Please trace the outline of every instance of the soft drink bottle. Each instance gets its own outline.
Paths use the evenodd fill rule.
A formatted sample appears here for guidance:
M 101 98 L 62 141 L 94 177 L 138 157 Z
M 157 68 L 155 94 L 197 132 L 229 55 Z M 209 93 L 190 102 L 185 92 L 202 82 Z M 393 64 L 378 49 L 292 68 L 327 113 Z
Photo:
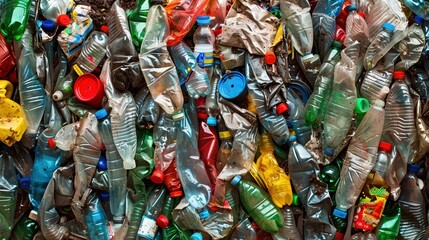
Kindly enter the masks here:
M 49 128 L 42 132 L 38 140 L 37 144 L 33 170 L 31 177 L 29 192 L 29 198 L 34 210 L 37 212 L 39 207 L 40 201 L 42 200 L 46 187 L 51 179 L 54 171 L 59 167 L 64 156 L 64 152 L 55 146 L 53 139 L 57 131 L 53 129 Z
M 151 94 L 157 104 L 159 104 L 168 114 L 179 114 L 174 118 L 178 118 L 182 109 L 183 103 L 183 97 L 176 69 L 168 53 L 166 43 L 169 33 L 169 27 L 166 14 L 164 9 L 161 5 L 156 5 L 151 7 L 148 14 L 146 33 L 141 46 L 141 52 L 139 56 L 140 60 L 140 66 Z M 162 70 L 163 74 L 158 73 Z
M 342 45 L 341 42 L 333 41 L 331 47 L 328 52 L 327 52 L 322 64 L 318 75 L 316 79 L 313 92 L 305 106 L 305 123 L 308 125 L 319 124 L 323 118 L 325 112 L 328 99 L 332 86 L 334 75 L 334 71 L 336 64 L 340 61 Z
M 240 199 L 242 206 L 258 225 L 260 227 L 264 230 L 270 233 L 274 233 L 284 226 L 285 224 L 282 212 L 277 208 L 271 200 L 269 194 L 262 190 L 256 184 L 241 179 L 241 176 L 237 176 L 232 179 L 231 184 L 237 188 L 240 195 Z
M 134 45 L 135 45 L 136 49 L 140 49 L 141 44 L 145 35 L 146 23 L 148 13 L 149 9 L 149 1 L 147 0 L 138 0 L 136 8 L 130 11 L 128 15 L 128 21 L 132 39 Z
M 274 155 L 274 144 L 272 141 L 271 137 L 268 133 L 264 133 L 260 135 L 259 146 L 259 150 L 261 154 L 256 163 L 259 175 L 261 177 L 265 184 L 273 202 L 276 206 L 280 208 L 286 205 L 290 205 L 292 202 L 292 188 L 290 182 L 290 178 L 279 165 Z
M 206 110 L 209 116 L 208 115 L 207 121 L 206 121 L 209 126 L 216 126 L 217 124 L 217 117 L 219 114 L 220 108 L 219 110 L 218 101 L 218 83 L 222 75 L 221 66 L 221 61 L 217 58 L 215 58 L 214 61 L 213 70 L 213 74 L 210 80 L 210 91 L 206 98 Z
M 369 70 L 376 66 L 376 62 L 373 61 L 374 55 L 375 55 L 380 52 L 390 43 L 392 35 L 395 30 L 395 26 L 393 24 L 385 22 L 382 26 L 382 30 L 375 38 L 368 47 L 364 57 L 364 66 L 366 70 Z
M 301 144 L 306 144 L 310 140 L 311 136 L 311 127 L 305 125 L 304 118 L 305 112 L 304 105 L 302 101 L 298 95 L 293 91 L 290 87 L 287 91 L 287 101 L 289 117 L 288 118 L 289 123 L 291 124 L 295 132 L 296 136 L 298 140 Z
M 157 223 L 165 223 L 166 220 L 168 226 L 168 220 L 165 216 L 161 214 L 166 194 L 167 190 L 164 186 L 159 186 L 154 189 L 149 193 L 147 201 L 147 206 L 142 218 L 141 224 L 137 234 L 137 239 L 155 239 L 155 237 L 158 227 Z
M 180 180 L 179 176 L 177 171 L 176 162 L 174 159 L 169 166 L 164 172 L 164 183 L 170 192 L 170 196 L 174 198 L 178 198 L 183 196 L 183 192 L 181 189 L 182 186 Z
M 382 217 L 378 227 L 376 231 L 378 238 L 378 239 L 382 240 L 395 239 L 398 235 L 400 230 L 401 214 L 401 207 L 399 203 L 398 202 L 388 201 L 382 215 Z
M 30 10 L 30 6 L 31 0 L 13 0 L 11 1 L 6 1 L 2 5 L 2 16 L 0 24 L 0 28 L 1 32 L 8 42 L 10 42 L 14 39 L 18 41 L 22 38 L 24 33 L 27 26 Z
M 418 15 L 414 17 L 414 23 L 409 27 L 407 36 L 398 45 L 401 61 L 395 65 L 395 70 L 399 70 L 404 71 L 408 69 L 420 60 L 420 57 L 425 45 L 425 34 L 422 28 L 422 23 L 423 25 L 424 19 Z
M 109 204 L 113 217 L 114 223 L 122 223 L 125 213 L 126 188 L 127 182 L 127 172 L 124 168 L 122 159 L 113 141 L 112 131 L 111 126 L 110 120 L 107 112 L 104 108 L 94 113 L 99 122 L 99 130 L 101 139 L 104 145 L 106 150 L 107 166 L 109 178 Z
M 153 133 L 152 129 L 145 129 L 137 128 L 137 148 L 135 157 L 136 165 L 136 169 L 133 173 L 138 175 L 140 178 L 144 178 L 148 177 L 154 168 L 154 146 Z
M 108 220 L 100 201 L 98 197 L 93 197 L 90 201 L 88 205 L 85 210 L 85 220 L 90 233 L 90 239 L 92 239 L 109 240 L 108 227 L 107 229 Z
M 419 165 L 409 164 L 408 167 L 408 172 L 401 183 L 401 194 L 399 198 L 399 203 L 401 207 L 401 218 L 400 225 L 399 236 L 405 239 L 423 239 L 426 227 L 428 223 L 426 213 L 426 203 L 423 195 L 421 190 L 423 187 L 423 182 L 416 176 L 420 169 Z
M 366 178 L 374 166 L 377 158 L 378 147 L 380 142 L 385 113 L 383 108 L 384 106 L 384 102 L 380 100 L 375 100 L 369 110 L 356 130 L 355 134 L 352 138 L 348 148 L 346 156 L 341 172 L 339 185 L 335 197 L 337 205 L 334 211 L 334 215 L 345 218 L 347 214 L 347 209 L 354 205 L 365 183 Z
M 211 79 L 213 70 L 213 49 L 215 38 L 213 31 L 209 28 L 210 22 L 210 16 L 198 16 L 197 19 L 198 27 L 195 32 L 193 36 L 193 41 L 195 45 L 194 50 L 194 54 L 195 54 L 198 66 L 206 70 L 209 79 Z
M 89 73 L 93 71 L 101 62 L 104 58 L 107 52 L 108 38 L 106 34 L 102 32 L 94 31 L 90 35 L 85 42 L 79 55 L 76 61 L 77 66 L 85 73 Z
M 41 0 L 40 3 L 40 10 L 42 15 L 47 19 L 57 23 L 60 26 L 67 26 L 70 22 L 70 18 L 67 14 L 68 8 L 70 4 L 73 4 L 73 0 Z
M 39 229 L 40 228 L 37 222 L 32 220 L 25 216 L 19 220 L 19 221 L 14 228 L 11 236 L 13 239 L 32 240 L 34 236 Z
M 2 151 L 0 154 L 0 221 L 0 236 L 5 239 L 9 238 L 14 224 L 15 214 L 15 210 L 17 198 L 18 188 L 18 180 L 16 176 L 13 162 L 13 158 L 10 152 L 6 151 Z

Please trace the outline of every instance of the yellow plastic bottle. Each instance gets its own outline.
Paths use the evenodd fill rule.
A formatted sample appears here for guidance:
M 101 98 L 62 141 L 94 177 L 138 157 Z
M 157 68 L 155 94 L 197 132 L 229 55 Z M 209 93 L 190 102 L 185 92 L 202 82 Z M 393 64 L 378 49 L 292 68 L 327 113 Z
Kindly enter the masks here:
M 24 113 L 21 106 L 17 103 L 11 100 L 10 98 L 13 92 L 13 85 L 8 81 L 4 80 L 0 80 L 0 136 L 0 140 L 9 147 L 15 143 L 16 141 L 20 141 L 25 131 L 27 126 L 24 117 Z
M 264 133 L 260 135 L 259 148 L 261 155 L 258 159 L 256 164 L 259 175 L 262 178 L 275 205 L 281 208 L 285 205 L 290 205 L 293 200 L 293 194 L 289 176 L 287 175 L 281 167 L 279 167 L 278 163 L 274 155 L 274 145 L 270 135 L 268 133 Z

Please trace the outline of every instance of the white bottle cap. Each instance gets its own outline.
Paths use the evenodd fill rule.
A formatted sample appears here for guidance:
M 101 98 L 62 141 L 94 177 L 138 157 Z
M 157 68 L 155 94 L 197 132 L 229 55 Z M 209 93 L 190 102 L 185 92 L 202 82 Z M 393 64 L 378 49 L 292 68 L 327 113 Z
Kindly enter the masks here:
M 133 169 L 136 167 L 136 164 L 134 159 L 130 159 L 132 160 L 124 160 L 123 165 L 124 169 L 128 170 Z

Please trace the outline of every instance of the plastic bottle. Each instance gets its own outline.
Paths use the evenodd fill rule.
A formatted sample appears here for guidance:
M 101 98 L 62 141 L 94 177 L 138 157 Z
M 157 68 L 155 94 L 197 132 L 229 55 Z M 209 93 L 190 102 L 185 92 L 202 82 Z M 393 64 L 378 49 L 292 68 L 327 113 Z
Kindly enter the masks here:
M 382 240 L 395 239 L 398 235 L 400 230 L 401 212 L 401 208 L 399 203 L 398 202 L 394 202 L 388 201 L 382 215 L 382 217 L 378 227 L 376 231 L 378 238 L 378 239 Z
M 85 210 L 85 220 L 90 233 L 90 239 L 95 239 L 106 240 L 110 239 L 109 237 L 107 225 L 108 224 L 108 220 L 102 206 L 98 197 L 94 197 L 89 203 Z
M 183 196 L 183 192 L 181 189 L 182 186 L 180 180 L 179 176 L 177 171 L 176 162 L 174 159 L 169 166 L 164 172 L 164 183 L 170 192 L 170 196 L 174 198 L 178 198 Z
M 410 164 L 408 166 L 408 171 L 406 175 L 401 183 L 401 194 L 399 198 L 399 203 L 401 207 L 401 218 L 399 232 L 399 236 L 405 239 L 423 239 L 425 231 L 425 229 L 428 224 L 426 213 L 426 203 L 423 195 L 421 190 L 423 184 L 420 179 L 416 176 L 420 169 L 418 165 Z M 419 181 L 421 182 L 419 185 Z
M 411 87 L 415 90 L 416 90 L 419 95 L 421 100 L 425 103 L 429 98 L 429 77 L 425 70 L 421 68 L 414 66 L 409 69 L 409 72 L 411 75 L 410 79 L 409 79 L 411 83 Z
M 84 73 L 88 73 L 93 72 L 95 68 L 99 65 L 104 58 L 107 52 L 108 38 L 106 34 L 102 32 L 94 31 L 86 40 L 78 57 L 76 63 L 79 67 Z
M 40 10 L 43 16 L 47 19 L 56 22 L 58 25 L 66 27 L 70 22 L 70 18 L 67 14 L 68 7 L 70 2 L 70 0 L 41 0 L 40 3 Z
M 9 151 L 2 151 L 0 154 L 0 221 L 0 236 L 5 239 L 9 239 L 14 224 L 15 214 L 15 210 L 17 198 L 18 190 L 18 180 L 16 176 L 13 162 L 13 158 Z
M 229 157 L 231 153 L 233 142 L 233 138 L 230 131 L 228 129 L 225 125 L 224 119 L 220 117 L 218 127 L 218 131 L 220 142 L 220 144 L 217 156 L 216 167 L 218 172 L 221 172 L 223 168 L 226 164 Z
M 153 133 L 152 129 L 143 129 L 137 128 L 137 148 L 135 157 L 137 170 L 133 172 L 141 178 L 147 178 L 154 169 L 154 146 Z
M 258 158 L 256 163 L 259 175 L 261 177 L 265 184 L 273 202 L 277 207 L 281 208 L 285 205 L 290 205 L 292 202 L 292 188 L 290 182 L 290 178 L 279 165 L 274 155 L 274 143 L 273 143 L 270 135 L 266 133 L 260 134 L 259 145 L 259 151 L 261 152 L 261 156 Z
M 250 221 L 249 218 L 245 218 L 245 219 L 238 223 L 238 224 L 231 236 L 233 238 L 235 237 L 236 239 L 243 238 L 241 239 L 255 240 L 257 239 L 256 232 L 254 226 Z
M 163 185 L 154 189 L 149 193 L 147 201 L 147 207 L 143 215 L 141 223 L 137 234 L 138 238 L 136 239 L 155 239 L 155 237 L 158 227 L 157 223 L 166 223 L 168 226 L 168 218 L 161 214 L 166 194 L 167 190 Z
M 285 226 L 281 228 L 280 228 L 278 232 L 274 234 L 272 234 L 273 239 L 276 240 L 280 240 L 284 239 L 289 240 L 300 240 L 301 238 L 295 222 L 293 211 L 291 207 L 292 206 L 284 206 L 282 210 L 284 218 Z
M 24 147 L 23 147 L 22 143 L 17 143 L 13 145 L 14 152 L 16 157 L 12 159 L 14 159 L 14 164 L 16 169 L 19 173 L 19 185 L 22 189 L 27 190 L 29 189 L 30 181 L 33 168 L 34 161 L 32 156 L 28 149 Z
M 421 4 L 422 2 L 414 0 L 404 0 L 403 3 L 413 12 L 417 15 L 421 15 L 423 18 L 427 18 L 429 13 L 428 13 L 426 8 L 424 7 L 426 6 L 425 4 Z
M 321 62 L 320 58 L 318 54 L 312 54 L 311 52 L 298 57 L 298 62 L 300 66 L 303 71 L 306 78 L 312 87 L 313 86 L 315 85 L 315 81 L 319 73 L 319 71 L 321 66 Z
M 14 228 L 11 236 L 13 239 L 28 240 L 32 240 L 34 236 L 39 229 L 40 228 L 37 222 L 32 220 L 27 217 L 23 216 L 19 221 Z
M 37 211 L 39 207 L 40 201 L 42 200 L 46 187 L 51 179 L 54 171 L 59 167 L 64 156 L 64 152 L 55 146 L 53 139 L 57 131 L 51 128 L 44 130 L 38 140 L 37 144 L 33 170 L 31 177 L 29 192 L 29 198 L 34 210 Z
M 221 64 L 220 60 L 216 57 L 214 60 L 213 70 L 213 74 L 210 80 L 210 91 L 206 98 L 206 110 L 209 116 L 208 115 L 207 121 L 206 121 L 209 126 L 216 126 L 217 124 L 217 117 L 219 114 L 220 109 L 219 108 L 217 98 L 218 100 L 218 83 L 222 75 Z
M 319 124 L 323 118 L 323 116 L 326 110 L 327 101 L 331 91 L 334 74 L 335 65 L 340 61 L 342 45 L 341 42 L 333 41 L 331 47 L 328 52 L 327 52 L 322 64 L 318 75 L 316 79 L 313 92 L 310 97 L 305 106 L 305 123 L 308 125 Z
M 165 227 L 163 227 L 162 232 L 163 239 L 179 240 L 180 239 L 190 239 L 192 233 L 188 230 L 184 230 L 178 227 L 174 221 L 173 222 L 172 212 L 179 202 L 180 198 L 173 198 L 169 196 L 166 196 L 163 207 L 162 212 L 163 215 L 167 217 L 169 225 Z
M 210 22 L 210 16 L 198 16 L 197 19 L 198 27 L 195 32 L 193 36 L 193 41 L 195 45 L 194 50 L 194 54 L 195 54 L 198 66 L 206 70 L 209 79 L 211 79 L 213 70 L 213 46 L 215 41 L 215 37 L 213 31 L 209 28 Z
M 360 41 L 361 43 L 362 44 L 366 46 L 368 42 L 368 35 L 369 37 L 368 27 L 366 22 L 362 15 L 357 13 L 357 6 L 352 4 L 347 7 L 348 15 L 346 22 L 346 37 L 343 43 L 347 46 L 351 44 L 355 41 Z
M 181 143 L 181 147 L 176 150 L 176 165 L 186 198 L 191 206 L 200 211 L 200 216 L 202 219 L 207 218 L 208 212 L 205 207 L 209 202 L 211 195 L 210 181 L 206 172 L 204 164 L 201 160 L 198 149 L 197 132 L 195 131 L 197 122 L 195 111 L 195 107 L 193 101 L 190 101 L 185 108 L 184 117 L 177 122 L 178 131 L 177 136 L 177 142 Z
M 390 160 L 389 160 L 391 152 L 393 147 L 392 144 L 388 143 L 389 142 L 380 141 L 379 147 L 378 151 L 379 150 L 374 168 L 374 172 L 375 171 L 380 174 L 381 177 L 385 180 L 386 180 L 389 173 L 388 171 Z
M 169 36 L 169 27 L 166 14 L 164 8 L 159 5 L 154 5 L 149 11 L 147 21 L 146 33 L 141 46 L 141 52 L 139 56 L 141 69 L 146 81 L 148 87 L 154 100 L 158 104 L 169 114 L 179 114 L 174 118 L 178 118 L 182 109 L 183 103 L 183 97 L 176 69 L 168 53 L 166 43 L 167 39 Z M 161 75 L 159 75 L 159 71 L 165 72 Z
M 295 132 L 296 136 L 298 140 L 301 144 L 306 144 L 310 140 L 311 136 L 311 128 L 305 125 L 304 117 L 305 113 L 304 105 L 302 101 L 298 95 L 290 88 L 287 91 L 287 99 L 288 111 L 289 115 L 288 117 L 288 121 L 292 126 Z
M 373 68 L 376 64 L 373 60 L 374 55 L 380 52 L 390 43 L 392 35 L 395 30 L 395 26 L 393 24 L 389 23 L 385 23 L 382 25 L 382 29 L 368 47 L 364 57 L 364 66 L 366 70 L 369 70 Z
M 384 100 L 389 92 L 389 87 L 391 84 L 393 76 L 393 68 L 394 68 L 393 64 L 387 61 L 379 61 L 375 67 L 370 70 L 366 72 L 365 76 L 362 81 L 360 91 L 361 96 L 365 98 L 370 101 L 377 99 Z
M 100 109 L 102 110 L 97 111 L 95 115 L 99 121 L 99 130 L 101 139 L 104 144 L 106 150 L 107 166 L 109 178 L 109 204 L 113 217 L 114 223 L 122 223 L 125 213 L 126 188 L 127 182 L 127 172 L 124 168 L 122 159 L 113 141 L 112 131 L 111 126 L 110 120 L 107 111 L 104 109 Z
M 27 25 L 30 11 L 30 6 L 31 0 L 13 0 L 11 1 L 6 1 L 2 6 L 2 16 L 0 24 L 0 29 L 2 34 L 6 39 L 10 43 L 13 39 L 18 41 L 22 38 Z
M 237 187 L 242 205 L 242 206 L 258 225 L 260 227 L 265 231 L 272 233 L 278 232 L 279 228 L 284 226 L 285 224 L 282 212 L 277 208 L 271 200 L 269 194 L 262 190 L 256 184 L 241 179 L 241 176 L 237 176 L 232 179 L 231 184 Z
M 380 142 L 385 113 L 383 108 L 384 106 L 384 102 L 380 100 L 373 101 L 373 103 L 360 124 L 356 130 L 355 134 L 352 138 L 348 148 L 346 156 L 341 172 L 339 185 L 335 197 L 337 205 L 334 211 L 334 215 L 345 218 L 347 214 L 347 209 L 354 205 L 365 183 L 366 178 L 374 166 L 377 158 L 378 147 Z
M 136 8 L 130 11 L 128 15 L 128 21 L 132 39 L 134 45 L 135 45 L 136 49 L 140 49 L 141 44 L 145 35 L 146 23 L 148 13 L 149 9 L 149 1 L 147 0 L 138 0 Z

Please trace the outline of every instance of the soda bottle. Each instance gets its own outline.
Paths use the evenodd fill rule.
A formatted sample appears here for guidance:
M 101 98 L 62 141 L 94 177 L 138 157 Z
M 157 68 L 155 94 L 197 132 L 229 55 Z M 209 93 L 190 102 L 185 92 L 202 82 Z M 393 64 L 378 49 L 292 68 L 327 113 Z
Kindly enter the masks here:
M 180 180 L 179 176 L 177 171 L 176 162 L 174 159 L 169 166 L 164 172 L 164 183 L 170 192 L 170 196 L 174 198 L 178 198 L 183 196 L 183 192 L 181 189 L 182 186 Z
M 64 152 L 60 149 L 56 148 L 55 144 L 53 140 L 57 131 L 53 129 L 49 128 L 42 132 L 38 140 L 37 144 L 35 157 L 33 169 L 31 177 L 29 192 L 29 198 L 35 212 L 32 213 L 37 214 L 38 209 L 41 201 L 43 197 L 46 187 L 51 179 L 54 171 L 59 167 L 64 156 Z
M 305 122 L 307 125 L 320 124 L 326 109 L 327 101 L 330 94 L 331 89 L 334 76 L 334 71 L 336 64 L 340 61 L 342 45 L 341 42 L 333 41 L 331 47 L 328 52 L 327 52 L 322 64 L 318 75 L 316 79 L 313 92 L 310 97 L 305 106 Z
M 11 238 L 16 239 L 28 240 L 32 240 L 37 231 L 39 231 L 40 228 L 36 221 L 34 221 L 25 216 L 19 220 L 19 221 L 14 228 L 12 232 Z
M 382 25 L 382 31 L 378 33 L 378 34 L 368 47 L 364 57 L 364 66 L 366 70 L 369 70 L 376 66 L 376 62 L 373 61 L 374 55 L 375 55 L 380 52 L 390 43 L 392 35 L 395 30 L 395 26 L 392 24 L 387 22 Z
M 98 197 L 94 196 L 90 201 L 87 206 L 85 210 L 85 220 L 90 233 L 90 239 L 92 239 L 109 240 L 108 227 L 107 229 L 108 220 L 102 206 Z
M 417 173 L 418 173 L 420 169 L 419 165 L 409 164 L 407 169 L 408 171 L 401 183 L 401 194 L 399 198 L 399 202 L 401 209 L 401 216 L 399 232 L 399 236 L 405 239 L 423 239 L 425 229 L 428 224 L 426 213 L 426 203 L 423 195 L 421 190 L 423 187 L 423 182 L 417 177 Z
M 173 198 L 167 195 L 163 206 L 162 213 L 168 220 L 168 226 L 164 227 L 163 226 L 162 233 L 163 239 L 179 240 L 180 239 L 190 239 L 192 233 L 188 230 L 184 230 L 178 227 L 176 223 L 173 220 L 172 212 L 179 202 L 180 198 Z
M 334 211 L 334 215 L 345 218 L 347 214 L 347 209 L 354 205 L 365 183 L 365 181 L 369 173 L 375 165 L 377 154 L 382 132 L 382 128 L 384 121 L 384 102 L 380 100 L 375 100 L 369 110 L 356 130 L 355 134 L 352 138 L 348 148 L 345 160 L 341 171 L 340 180 L 336 193 L 336 208 Z
M 259 150 L 261 154 L 256 163 L 259 175 L 261 177 L 265 184 L 273 202 L 277 207 L 281 208 L 285 205 L 290 205 L 292 202 L 292 190 L 289 177 L 279 165 L 274 155 L 274 144 L 269 134 L 266 132 L 260 135 L 259 144 Z
M 298 140 L 301 144 L 306 144 L 310 140 L 311 136 L 311 128 L 305 125 L 304 118 L 305 112 L 304 105 L 302 101 L 298 95 L 293 91 L 290 87 L 287 91 L 287 99 L 288 111 L 289 115 L 288 117 L 288 121 L 292 126 L 295 132 L 296 136 Z
M 135 157 L 136 165 L 136 171 L 133 172 L 139 176 L 139 177 L 144 178 L 148 177 L 154 168 L 154 146 L 153 133 L 152 129 L 143 129 L 137 128 L 137 148 Z
M 213 46 L 215 41 L 215 37 L 213 31 L 209 28 L 210 22 L 210 16 L 198 16 L 197 19 L 198 27 L 195 32 L 193 36 L 193 41 L 195 45 L 194 49 L 194 53 L 196 58 L 197 64 L 206 71 L 209 79 L 211 79 L 213 71 Z
M 282 212 L 277 208 L 271 200 L 269 194 L 262 190 L 256 184 L 241 179 L 241 176 L 237 176 L 232 179 L 231 184 L 235 186 L 240 194 L 240 199 L 243 207 L 247 212 L 260 227 L 264 230 L 270 233 L 274 233 L 284 226 L 285 224 Z
M 90 35 L 86 40 L 78 57 L 76 61 L 77 66 L 85 73 L 93 72 L 95 68 L 99 65 L 104 58 L 107 52 L 108 38 L 106 34 L 102 32 L 94 31 Z
M 113 141 L 111 125 L 108 113 L 105 109 L 101 109 L 94 114 L 99 122 L 99 130 L 101 139 L 104 145 L 106 150 L 107 166 L 109 178 L 109 204 L 113 217 L 114 223 L 122 223 L 125 213 L 126 188 L 127 182 L 127 172 L 124 168 L 122 159 Z
M 0 29 L 2 34 L 8 42 L 12 42 L 13 39 L 19 41 L 23 36 L 27 26 L 30 10 L 30 6 L 31 0 L 13 0 L 11 1 L 5 1 L 2 5 L 2 16 L 0 24 Z
M 409 27 L 407 36 L 399 43 L 398 47 L 400 55 L 401 61 L 395 65 L 395 70 L 399 70 L 404 71 L 408 69 L 420 60 L 420 57 L 425 45 L 425 34 L 422 28 L 422 23 L 423 25 L 424 20 L 421 16 L 417 15 L 414 18 L 414 23 Z
M 70 22 L 70 18 L 67 14 L 69 5 L 73 5 L 73 0 L 41 0 L 40 3 L 40 10 L 42 15 L 47 19 L 57 23 L 60 26 L 66 27 Z
M 178 114 L 174 117 L 178 119 L 181 114 L 183 103 L 183 97 L 176 69 L 168 53 L 166 43 L 169 36 L 169 27 L 166 14 L 164 8 L 158 4 L 150 8 L 148 15 L 146 33 L 141 46 L 141 52 L 139 56 L 141 69 L 146 81 L 148 87 L 154 100 L 158 104 L 169 114 Z M 162 70 L 163 74 L 159 76 L 159 71 Z
M 18 187 L 18 180 L 16 176 L 13 162 L 13 158 L 10 151 L 2 151 L 0 154 L 0 221 L 0 236 L 5 239 L 7 239 L 10 237 L 14 223 L 16 202 L 17 201 Z
M 138 0 L 136 8 L 130 11 L 128 15 L 128 20 L 132 41 L 136 49 L 140 49 L 141 44 L 145 35 L 146 23 L 148 13 L 149 9 L 149 1 L 147 0 Z
M 213 127 L 217 125 L 217 117 L 219 114 L 220 109 L 219 108 L 217 98 L 218 100 L 218 83 L 222 75 L 221 67 L 221 63 L 219 59 L 220 58 L 215 58 L 214 61 L 213 70 L 213 74 L 210 80 L 210 91 L 206 98 L 206 110 L 209 116 L 208 115 L 207 121 L 206 121 L 208 125 Z
M 155 188 L 149 193 L 147 201 L 148 203 L 145 211 L 143 215 L 139 229 L 137 235 L 137 239 L 155 239 L 155 237 L 158 227 L 157 223 L 163 223 L 168 226 L 168 218 L 161 214 L 166 194 L 167 190 L 164 186 L 160 186 Z
M 398 235 L 400 230 L 401 214 L 401 207 L 399 203 L 397 202 L 388 201 L 382 215 L 382 217 L 378 227 L 376 230 L 377 235 L 378 239 L 382 240 L 395 239 Z

